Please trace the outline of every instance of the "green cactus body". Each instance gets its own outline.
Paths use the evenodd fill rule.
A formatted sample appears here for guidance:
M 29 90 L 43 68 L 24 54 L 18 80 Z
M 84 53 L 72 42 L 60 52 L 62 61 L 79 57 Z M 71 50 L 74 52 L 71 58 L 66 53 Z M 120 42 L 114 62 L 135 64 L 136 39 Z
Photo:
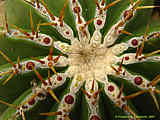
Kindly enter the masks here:
M 159 94 L 160 92 L 158 83 L 160 77 L 159 72 L 160 50 L 158 39 L 160 35 L 158 26 L 158 22 L 154 22 L 150 20 L 152 9 L 156 6 L 152 6 L 153 0 L 88 0 L 23 0 L 6 0 L 5 5 L 6 15 L 3 16 L 4 24 L 1 28 L 0 45 L 0 78 L 0 120 L 16 120 L 20 119 L 25 120 L 49 120 L 53 119 L 60 120 L 118 120 L 122 119 L 127 120 L 159 119 Z

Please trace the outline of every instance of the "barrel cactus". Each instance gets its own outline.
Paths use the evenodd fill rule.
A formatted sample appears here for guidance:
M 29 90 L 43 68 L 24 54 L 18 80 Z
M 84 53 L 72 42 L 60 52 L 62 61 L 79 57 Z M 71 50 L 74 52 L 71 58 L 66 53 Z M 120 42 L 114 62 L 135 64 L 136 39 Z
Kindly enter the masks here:
M 127 120 L 136 120 L 153 119 L 158 120 L 159 116 L 159 97 L 160 91 L 159 87 L 160 75 L 159 63 L 160 59 L 160 44 L 158 39 L 160 35 L 159 31 L 159 22 L 151 20 L 152 8 L 159 7 L 153 5 L 154 0 L 62 0 L 6 0 L 4 6 L 6 12 L 2 16 L 2 24 L 0 28 L 0 120 L 50 120 L 54 119 L 59 120 L 118 120 L 122 119 Z

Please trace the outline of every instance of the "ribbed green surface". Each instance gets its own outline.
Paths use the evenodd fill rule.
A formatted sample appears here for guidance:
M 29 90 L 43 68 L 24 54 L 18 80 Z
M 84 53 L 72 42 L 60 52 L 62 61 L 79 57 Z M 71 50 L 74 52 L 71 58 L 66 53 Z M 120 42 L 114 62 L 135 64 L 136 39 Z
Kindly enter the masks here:
M 23 60 L 30 59 L 29 56 L 42 57 L 47 56 L 49 51 L 49 47 L 45 47 L 26 40 L 9 38 L 4 35 L 0 35 L 0 48 L 11 60 L 16 62 L 18 55 Z M 32 81 L 34 76 L 36 76 L 34 72 L 30 72 L 25 74 L 18 74 L 4 86 L 0 84 L 0 99 L 9 102 L 7 103 L 20 104 L 25 98 L 25 97 L 31 93 L 31 88 L 30 81 Z M 6 0 L 5 6 L 7 14 L 9 24 L 14 24 L 27 31 L 31 32 L 30 23 L 29 11 L 32 10 L 33 18 L 36 27 L 37 23 L 41 20 L 41 22 L 46 22 L 46 19 L 42 17 L 30 6 L 21 0 Z M 152 9 L 147 9 L 143 10 L 138 10 L 134 18 L 126 25 L 125 30 L 126 30 L 134 34 L 133 36 L 121 35 L 115 43 L 126 41 L 132 37 L 137 36 L 143 35 L 146 29 L 147 22 L 150 22 L 149 32 L 152 32 L 160 30 L 160 26 L 159 22 L 150 20 Z M 138 115 L 152 115 L 156 116 L 155 120 L 159 120 L 160 116 L 150 95 L 148 93 L 143 95 L 139 96 L 134 99 L 129 101 L 129 105 L 130 103 L 133 110 L 134 108 Z M 40 113 L 51 111 L 56 111 L 59 104 L 57 103 L 48 95 L 46 100 L 38 102 L 33 108 L 25 113 L 26 119 L 29 120 L 51 120 L 56 118 L 54 117 L 48 117 L 40 116 L 39 112 Z M 120 120 L 115 118 L 116 115 L 125 115 L 124 111 L 115 106 L 105 93 L 104 90 L 100 93 L 99 108 L 99 114 L 103 120 Z M 134 73 L 139 74 L 151 80 L 160 72 L 160 62 L 146 62 L 144 63 L 140 63 L 128 65 L 124 65 L 125 68 Z M 130 0 L 122 0 L 121 2 L 110 8 L 107 12 L 106 22 L 104 27 L 101 31 L 103 38 L 111 27 L 120 19 L 122 12 L 129 6 Z M 70 115 L 71 120 L 88 120 L 88 105 L 85 98 L 84 94 L 80 90 L 76 95 L 76 103 Z M 96 6 L 94 0 L 79 0 L 83 10 L 82 14 L 85 20 L 89 20 L 94 17 L 95 11 Z M 53 13 L 54 15 L 59 16 L 64 4 L 65 0 L 46 0 L 48 7 Z M 54 28 L 47 26 L 42 26 L 39 31 L 52 37 L 53 39 L 70 43 L 70 41 L 62 37 Z M 108 78 L 115 83 L 120 87 L 122 81 L 125 83 L 124 92 L 127 95 L 136 92 L 138 89 L 133 85 L 125 80 L 111 76 Z M 65 10 L 65 15 L 64 20 L 73 30 L 76 37 L 77 33 L 75 25 L 74 17 L 69 6 L 69 4 Z M 0 104 L 0 120 L 7 120 L 11 117 L 15 110 L 11 108 L 7 108 L 7 105 Z M 65 83 L 60 87 L 54 90 L 59 99 L 61 100 L 64 94 L 68 92 L 72 79 L 68 78 Z M 160 39 L 155 39 L 157 40 L 152 40 L 148 43 L 145 44 L 144 53 L 152 52 L 152 51 L 160 49 Z M 0 70 L 4 70 L 11 67 L 1 55 L 0 58 Z M 47 79 L 47 69 L 38 69 L 43 77 Z M 153 0 L 143 0 L 141 5 L 152 5 Z M 89 26 L 89 30 L 92 36 L 95 28 L 92 22 Z M 136 49 L 131 48 L 125 53 L 131 52 L 135 53 Z M 58 73 L 66 70 L 66 68 L 57 68 Z M 54 55 L 58 55 L 60 51 L 54 49 Z M 115 0 L 107 0 L 107 5 Z M 0 80 L 0 83 L 7 78 L 5 77 Z M 99 83 L 99 87 L 103 87 L 103 84 Z M 156 95 L 159 101 L 159 95 Z

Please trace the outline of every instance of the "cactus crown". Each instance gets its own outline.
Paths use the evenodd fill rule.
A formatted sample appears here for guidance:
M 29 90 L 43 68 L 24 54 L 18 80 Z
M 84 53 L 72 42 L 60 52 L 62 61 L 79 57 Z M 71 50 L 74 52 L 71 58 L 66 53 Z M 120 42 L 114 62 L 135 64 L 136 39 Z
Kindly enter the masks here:
M 61 0 L 57 1 L 53 0 L 6 0 L 5 5 L 6 12 L 2 19 L 4 19 L 0 28 L 0 45 L 0 66 L 0 107 L 1 114 L 0 119 L 5 120 L 11 119 L 34 120 L 46 119 L 69 120 L 95 120 L 108 119 L 112 120 L 124 117 L 129 120 L 138 120 L 142 117 L 146 117 L 158 118 L 159 105 L 158 98 L 160 93 L 159 84 L 160 76 L 158 68 L 160 59 L 159 52 L 160 54 L 158 39 L 160 35 L 158 26 L 156 22 L 153 25 L 150 19 L 152 8 L 159 7 L 152 5 L 153 0 L 112 0 L 108 1 L 102 0 Z M 138 107 L 143 103 L 144 99 L 149 99 L 145 104 L 149 101 L 153 101 L 154 105 L 150 105 L 154 111 L 152 115 L 148 116 L 149 111 L 144 107 Z M 152 67 L 148 71 L 148 73 L 144 72 L 148 67 Z M 141 112 L 142 109 L 147 112 Z M 146 96 L 149 92 L 150 96 Z

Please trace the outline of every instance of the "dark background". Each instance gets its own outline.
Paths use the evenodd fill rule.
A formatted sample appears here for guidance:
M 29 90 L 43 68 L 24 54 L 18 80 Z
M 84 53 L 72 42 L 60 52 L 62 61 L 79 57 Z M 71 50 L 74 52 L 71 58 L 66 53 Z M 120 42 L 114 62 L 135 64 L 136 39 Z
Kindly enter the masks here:
M 154 8 L 153 12 L 153 16 L 157 15 L 155 16 L 160 17 L 160 8 Z M 154 5 L 156 6 L 160 6 L 160 0 L 155 0 Z

